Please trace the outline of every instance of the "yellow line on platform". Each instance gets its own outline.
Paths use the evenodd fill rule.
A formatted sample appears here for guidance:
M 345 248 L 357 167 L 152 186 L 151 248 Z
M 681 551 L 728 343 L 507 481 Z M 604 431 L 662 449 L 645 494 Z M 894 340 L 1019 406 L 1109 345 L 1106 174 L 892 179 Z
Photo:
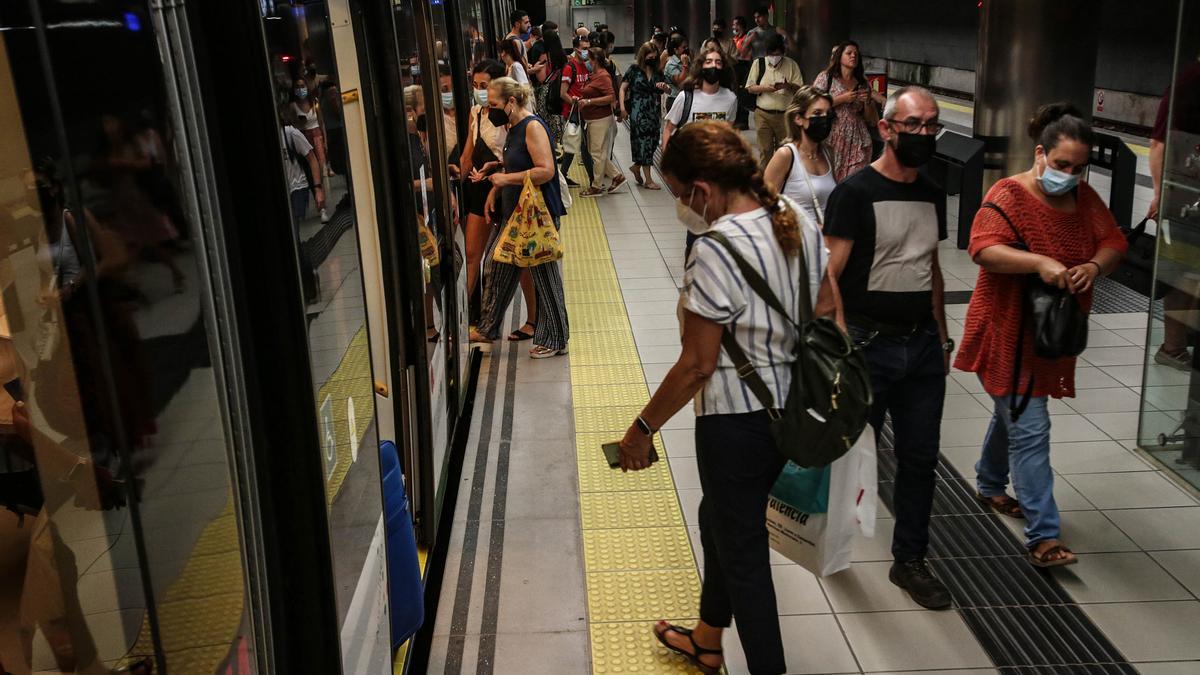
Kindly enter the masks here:
M 576 196 L 569 215 L 561 221 L 564 246 L 563 274 L 571 326 L 571 372 L 592 668 L 596 675 L 639 673 L 698 673 L 658 644 L 652 633 L 654 619 L 693 620 L 698 616 L 700 581 L 678 497 L 661 443 L 656 442 L 662 460 L 646 471 L 625 474 L 609 468 L 600 446 L 620 439 L 628 425 L 650 397 L 596 200 Z M 577 166 L 574 177 L 583 183 L 583 173 Z

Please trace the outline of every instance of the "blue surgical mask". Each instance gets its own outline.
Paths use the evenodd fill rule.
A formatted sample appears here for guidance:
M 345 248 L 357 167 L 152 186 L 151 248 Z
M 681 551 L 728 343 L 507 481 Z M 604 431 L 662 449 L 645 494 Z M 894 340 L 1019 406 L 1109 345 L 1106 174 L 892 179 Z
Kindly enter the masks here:
M 294 90 L 295 96 L 299 99 L 306 99 L 308 96 L 308 90 L 303 87 L 299 87 Z
M 486 88 L 484 89 L 478 89 L 474 90 L 474 96 L 477 104 L 486 106 L 488 99 L 488 92 Z
M 411 65 L 411 75 L 414 77 L 418 77 L 421 73 L 421 69 L 419 65 Z
M 1065 194 L 1076 188 L 1082 175 L 1067 173 L 1053 168 L 1047 165 L 1042 175 L 1037 178 L 1039 184 L 1043 192 L 1050 196 L 1060 196 Z
M 578 53 L 581 60 L 585 62 L 589 61 L 590 57 L 590 53 L 586 51 L 582 51 Z
M 590 62 L 586 62 L 586 66 L 589 72 L 594 72 L 595 68 L 595 64 L 594 63 L 589 61 Z
M 443 108 L 448 109 L 452 109 L 454 106 L 454 98 L 452 92 L 441 92 L 441 100 Z

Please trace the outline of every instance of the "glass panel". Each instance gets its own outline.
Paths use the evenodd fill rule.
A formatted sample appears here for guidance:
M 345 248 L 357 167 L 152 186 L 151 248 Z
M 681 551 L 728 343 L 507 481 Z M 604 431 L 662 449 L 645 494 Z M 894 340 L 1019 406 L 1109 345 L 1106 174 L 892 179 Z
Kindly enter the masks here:
M 1200 2 L 1192 0 L 1182 3 L 1180 40 L 1177 46 L 1174 84 L 1164 98 L 1155 135 L 1165 153 L 1162 161 L 1157 279 L 1164 294 L 1160 310 L 1151 314 L 1138 443 L 1196 487 L 1200 487 L 1200 360 L 1195 336 L 1200 329 L 1200 34 L 1190 28 L 1200 22 Z M 1176 359 L 1162 358 L 1173 351 L 1182 355 Z M 1152 147 L 1151 162 L 1159 161 Z
M 384 672 L 390 667 L 378 443 L 375 423 L 374 396 L 355 208 L 353 202 L 339 78 L 327 6 L 323 1 L 294 5 L 279 0 L 265 12 L 264 23 L 280 121 L 280 159 L 289 184 L 297 256 L 308 314 L 310 361 L 323 450 L 337 610 L 342 629 L 342 655 L 345 672 Z M 341 31 L 338 38 L 353 39 L 350 31 Z
M 0 444 L 0 650 L 0 671 L 105 672 L 119 666 L 163 667 L 179 672 L 214 672 L 232 660 L 246 673 L 254 670 L 242 551 L 233 497 L 227 429 L 212 364 L 209 335 L 214 326 L 198 264 L 199 223 L 191 221 L 176 148 L 185 135 L 165 123 L 165 91 L 153 21 L 136 3 L 99 0 L 87 3 L 41 2 L 48 54 L 41 51 L 27 3 L 4 3 L 0 42 L 0 277 L 4 321 L 0 322 Z

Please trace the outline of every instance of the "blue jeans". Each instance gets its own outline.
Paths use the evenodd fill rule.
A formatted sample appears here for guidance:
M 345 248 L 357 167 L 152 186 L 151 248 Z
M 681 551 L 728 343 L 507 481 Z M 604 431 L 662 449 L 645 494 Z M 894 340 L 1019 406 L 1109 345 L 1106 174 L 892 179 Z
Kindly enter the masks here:
M 1020 503 L 1026 519 L 1026 547 L 1032 548 L 1041 541 L 1058 538 L 1060 534 L 1060 517 L 1053 493 L 1054 476 L 1050 463 L 1050 430 L 1051 426 L 1046 397 L 1031 398 L 1028 406 L 1017 422 L 1012 422 L 1009 413 L 1009 396 L 994 396 L 994 414 L 984 440 L 981 457 L 976 466 L 978 491 L 985 497 L 1004 496 L 1011 475 L 1017 499 Z
M 937 464 L 940 447 L 940 428 L 946 385 L 944 355 L 936 323 L 932 321 L 908 335 L 900 336 L 877 335 L 850 324 L 850 335 L 863 350 L 869 365 L 874 397 L 870 420 L 878 436 L 886 414 L 890 413 L 894 430 L 897 467 L 893 504 L 895 523 L 892 552 L 897 563 L 923 559 L 927 552 Z

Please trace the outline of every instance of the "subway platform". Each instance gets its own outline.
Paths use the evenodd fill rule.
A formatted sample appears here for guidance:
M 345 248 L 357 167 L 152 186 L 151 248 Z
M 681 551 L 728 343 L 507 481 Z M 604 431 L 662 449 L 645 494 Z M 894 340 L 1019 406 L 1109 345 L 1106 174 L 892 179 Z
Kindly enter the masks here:
M 600 444 L 617 440 L 680 354 L 676 302 L 683 279 L 683 234 L 669 193 L 631 187 L 598 199 L 576 198 L 561 227 L 567 252 L 562 264 L 572 331 L 570 356 L 542 361 L 527 359 L 527 343 L 501 343 L 483 360 L 437 615 L 428 673 L 688 673 L 686 664 L 655 642 L 650 629 L 658 618 L 691 623 L 697 618 L 701 559 L 696 514 L 701 490 L 694 458 L 694 416 L 688 407 L 665 425 L 658 442 L 664 460 L 645 472 L 624 474 L 607 468 Z M 973 672 L 1200 673 L 1200 600 L 1200 501 L 1136 446 L 1140 395 L 1164 402 L 1158 414 L 1177 420 L 1182 416 L 1169 393 L 1187 385 L 1188 374 L 1153 364 L 1144 369 L 1146 344 L 1162 338 L 1147 331 L 1147 310 L 1116 287 L 1098 305 L 1077 374 L 1078 397 L 1052 402 L 1052 458 L 1066 541 L 1081 557 L 1078 566 L 1038 573 L 1021 558 L 1020 522 L 985 512 L 966 498 L 991 406 L 973 374 L 954 372 L 948 380 L 931 563 L 953 590 L 956 608 L 942 612 L 924 611 L 887 580 L 892 522 L 887 508 L 889 455 L 881 449 L 879 518 L 876 537 L 857 539 L 851 569 L 822 579 L 773 552 L 773 573 L 790 673 Z M 956 204 L 949 204 L 950 238 L 939 246 L 952 336 L 958 339 L 978 268 L 955 246 Z M 724 639 L 727 673 L 747 673 L 735 630 Z M 944 120 L 970 128 L 970 106 L 943 99 Z M 614 151 L 622 171 L 630 165 L 628 138 L 622 127 Z M 1142 147 L 1136 212 L 1144 212 L 1148 180 Z M 516 330 L 525 318 L 518 305 L 506 325 Z M 1103 176 L 1092 181 L 1104 193 Z

